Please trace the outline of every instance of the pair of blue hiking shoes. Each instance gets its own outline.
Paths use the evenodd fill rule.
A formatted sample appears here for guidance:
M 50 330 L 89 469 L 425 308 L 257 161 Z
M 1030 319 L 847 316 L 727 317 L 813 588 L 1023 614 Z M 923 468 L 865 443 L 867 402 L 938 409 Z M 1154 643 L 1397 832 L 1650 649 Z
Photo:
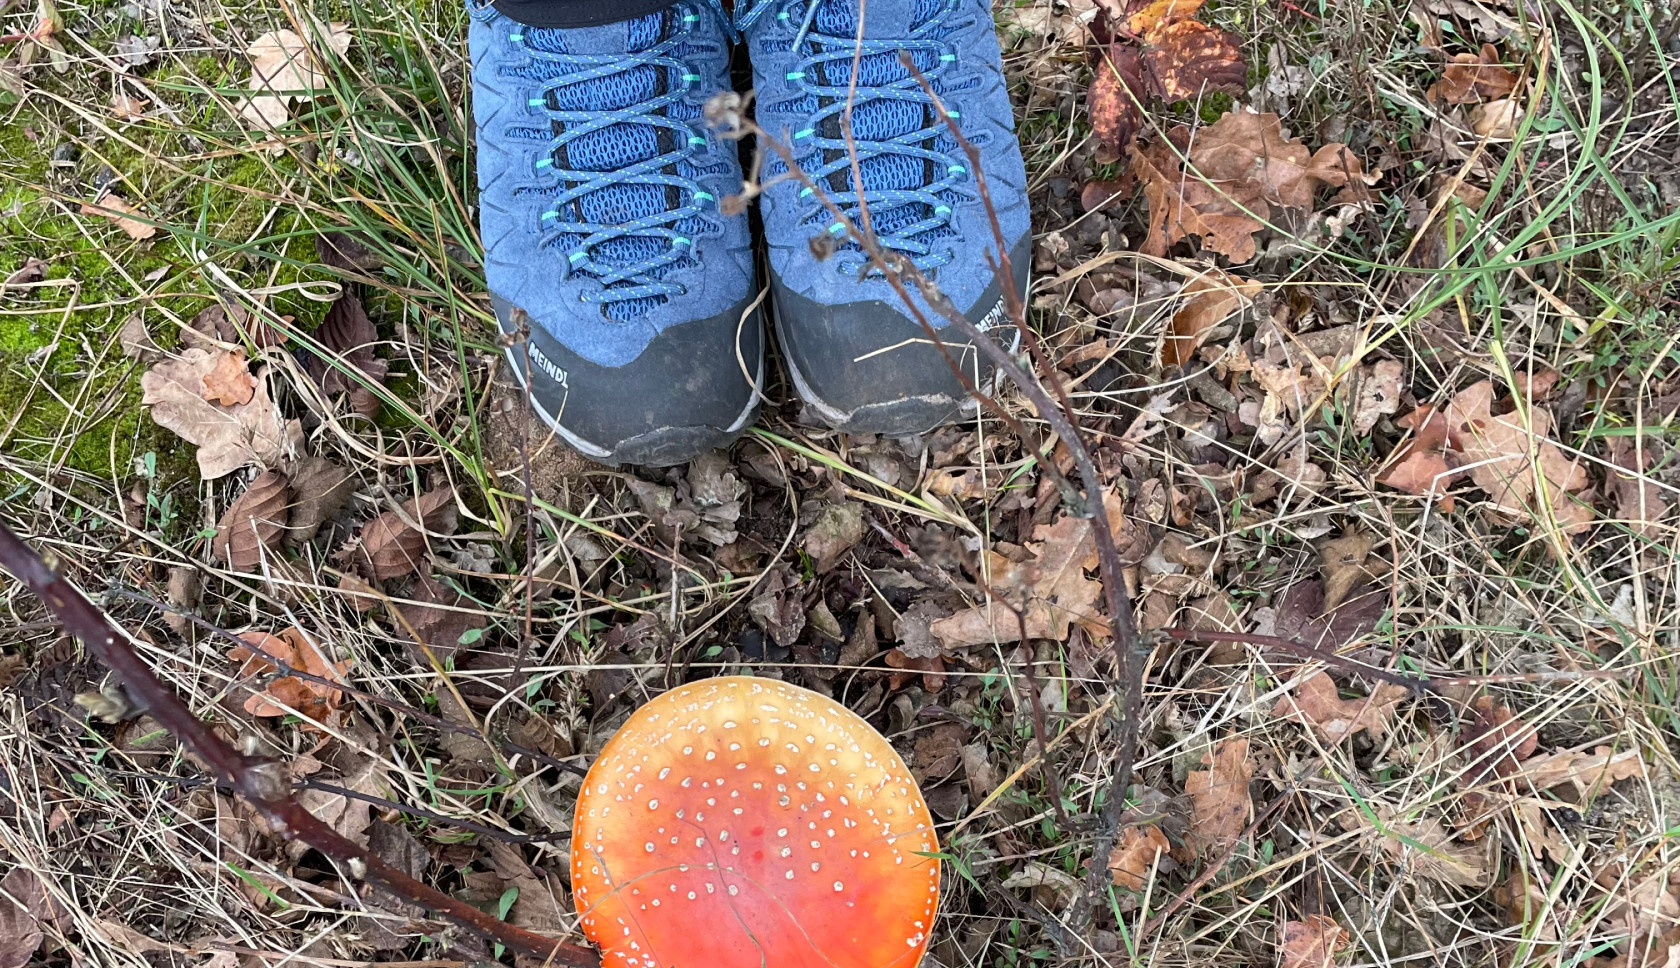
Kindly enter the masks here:
M 767 374 L 760 288 L 747 214 L 725 214 L 723 200 L 743 190 L 738 145 L 703 120 L 708 100 L 730 89 L 731 44 L 746 43 L 754 74 L 757 123 L 790 147 L 799 166 L 859 225 L 864 207 L 881 245 L 907 257 L 982 330 L 1004 322 L 1002 284 L 988 264 L 999 248 L 968 161 L 922 86 L 899 60 L 906 51 L 980 156 L 1020 292 L 1024 291 L 1029 239 L 1025 176 L 988 0 L 751 0 L 726 13 L 719 0 L 681 0 L 661 12 L 598 27 L 551 29 L 523 26 L 487 7 L 474 13 L 471 31 L 482 235 L 491 301 L 505 333 L 529 328 L 529 343 L 509 349 L 510 363 L 528 387 L 542 416 L 579 452 L 603 463 L 669 465 L 730 442 L 754 420 Z M 815 417 L 836 430 L 914 434 L 973 410 L 973 404 L 936 345 L 819 199 L 768 150 L 759 198 L 773 316 L 787 374 Z M 953 333 L 947 347 L 978 385 L 990 377 L 974 349 Z M 848 103 L 859 181 L 855 184 L 844 124 Z M 915 294 L 916 305 L 937 328 L 947 323 Z

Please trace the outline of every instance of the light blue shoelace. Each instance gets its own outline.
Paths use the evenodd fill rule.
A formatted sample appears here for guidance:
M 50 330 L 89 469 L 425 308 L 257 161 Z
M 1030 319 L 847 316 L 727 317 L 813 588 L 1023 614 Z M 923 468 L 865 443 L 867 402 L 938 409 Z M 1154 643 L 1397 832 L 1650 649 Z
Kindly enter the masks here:
M 683 7 L 681 31 L 643 52 L 606 55 L 558 54 L 531 46 L 520 31 L 509 35 L 532 59 L 566 65 L 567 72 L 543 82 L 539 95 L 528 101 L 563 129 L 539 151 L 538 172 L 556 174 L 567 189 L 554 196 L 541 217 L 545 241 L 573 235 L 583 238 L 564 250 L 567 273 L 587 273 L 602 283 L 602 289 L 581 294 L 584 301 L 600 303 L 684 294 L 684 286 L 656 277 L 655 271 L 693 255 L 694 240 L 672 227 L 717 206 L 717 199 L 693 180 L 669 173 L 707 142 L 687 121 L 670 118 L 658 112 L 686 98 L 703 78 L 672 53 L 685 45 L 700 45 L 691 33 L 702 16 L 724 16 L 717 0 L 707 0 L 700 14 Z M 558 165 L 563 149 L 574 140 L 618 124 L 635 124 L 670 130 L 676 147 L 669 151 L 614 171 L 575 170 Z M 628 108 L 610 111 L 566 110 L 554 107 L 552 92 L 645 67 L 674 71 L 683 83 L 664 94 Z M 566 220 L 562 214 L 575 200 L 618 185 L 666 186 L 678 189 L 683 205 L 634 220 L 613 224 Z M 627 237 L 655 238 L 665 242 L 658 255 L 625 265 L 597 263 L 593 251 L 607 241 Z
M 930 214 L 878 237 L 883 246 L 906 254 L 923 271 L 951 261 L 948 250 L 937 251 L 918 236 L 949 224 L 952 212 L 946 196 L 952 192 L 973 198 L 967 166 L 951 155 L 925 146 L 947 130 L 936 109 L 927 111 L 931 122 L 916 130 L 881 141 L 855 135 L 852 142 L 859 162 L 882 156 L 899 155 L 930 163 L 943 176 L 917 189 L 872 189 L 865 183 L 862 192 L 827 190 L 828 198 L 856 224 L 861 224 L 860 205 L 867 205 L 873 218 L 905 205 L 921 204 Z M 816 110 L 807 127 L 792 133 L 794 151 L 838 152 L 834 159 L 806 172 L 818 184 L 834 174 L 852 169 L 847 141 L 818 135 L 825 120 L 843 116 L 850 95 L 855 109 L 875 100 L 895 100 L 931 106 L 934 100 L 907 71 L 902 78 L 881 86 L 816 83 L 820 66 L 839 65 L 848 76 L 859 48 L 856 36 L 827 36 L 813 27 L 813 14 L 819 0 L 805 0 L 805 10 L 797 0 L 778 13 L 777 20 L 800 25 L 794 48 L 808 44 L 810 52 L 786 76 L 798 91 L 830 102 Z M 936 35 L 944 15 L 933 17 L 904 40 L 863 39 L 861 57 L 884 53 L 896 59 L 899 51 L 931 54 L 936 62 L 922 73 L 934 86 L 957 60 L 951 46 Z M 799 196 L 810 201 L 807 219 L 825 210 L 811 188 L 803 188 Z M 842 223 L 832 220 L 826 230 L 838 238 L 846 230 Z M 960 123 L 960 113 L 947 103 L 947 113 Z

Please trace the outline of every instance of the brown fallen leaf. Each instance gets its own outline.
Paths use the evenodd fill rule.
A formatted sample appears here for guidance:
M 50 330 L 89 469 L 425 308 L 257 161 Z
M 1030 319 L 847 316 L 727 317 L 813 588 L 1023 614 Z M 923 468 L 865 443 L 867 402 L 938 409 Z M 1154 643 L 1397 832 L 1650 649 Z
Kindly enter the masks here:
M 1098 59 L 1087 94 L 1087 109 L 1093 132 L 1101 143 L 1117 151 L 1124 151 L 1133 141 L 1143 124 L 1144 117 L 1141 105 L 1147 102 L 1148 88 L 1143 78 L 1144 63 L 1141 54 L 1130 44 L 1117 43 L 1107 47 L 1105 55 Z
M 356 488 L 357 479 L 351 472 L 327 459 L 316 456 L 307 456 L 288 464 L 288 471 L 293 487 L 294 497 L 287 524 L 286 541 L 295 546 L 305 544 L 314 537 L 322 524 L 335 516 L 345 507 Z
M 244 352 L 241 350 L 229 353 L 217 353 L 211 370 L 203 377 L 206 400 L 225 406 L 236 406 L 250 403 L 255 393 L 255 383 L 248 370 Z
M 237 676 L 250 692 L 243 705 L 251 715 L 268 717 L 289 715 L 293 709 L 310 721 L 325 722 L 332 716 L 341 699 L 341 691 L 330 686 L 288 675 L 275 678 L 259 691 L 250 680 L 277 672 L 278 666 L 257 652 L 265 653 L 283 661 L 291 667 L 331 681 L 344 682 L 344 675 L 352 665 L 349 660 L 330 662 L 317 643 L 297 628 L 287 628 L 277 635 L 260 631 L 245 632 L 240 636 L 249 646 L 236 646 L 227 653 L 229 660 L 240 663 Z
M 1639 749 L 1616 750 L 1602 745 L 1591 752 L 1564 752 L 1529 758 L 1508 775 L 1519 791 L 1531 790 L 1541 792 L 1568 793 L 1575 804 L 1584 804 L 1594 797 L 1602 794 L 1609 785 L 1620 780 L 1643 776 L 1645 769 Z
M 1476 718 L 1462 730 L 1460 738 L 1471 764 L 1465 782 L 1472 785 L 1490 773 L 1503 778 L 1516 773 L 1520 763 L 1532 756 L 1538 745 L 1538 736 L 1533 727 L 1517 717 L 1509 708 L 1495 703 L 1492 697 L 1480 696 L 1472 704 Z
M 21 265 L 6 276 L 0 283 L 0 294 L 12 287 L 26 287 L 45 279 L 49 266 L 47 262 L 34 256 L 26 257 Z
M 1452 56 L 1441 79 L 1425 95 L 1429 101 L 1443 100 L 1450 104 L 1468 104 L 1508 97 L 1514 92 L 1518 79 L 1516 74 L 1502 66 L 1498 48 L 1491 44 L 1483 44 L 1478 53 L 1460 53 Z
M 1248 738 L 1233 736 L 1221 741 L 1201 760 L 1209 769 L 1190 771 L 1186 777 L 1185 790 L 1191 798 L 1191 826 L 1186 839 L 1192 854 L 1205 856 L 1216 855 L 1235 844 L 1246 828 L 1251 810 L 1249 784 L 1253 774 L 1253 767 L 1248 758 L 1250 744 Z
M 369 845 L 369 827 L 373 820 L 370 802 L 321 789 L 306 788 L 295 794 L 298 802 L 319 820 L 331 827 L 339 835 L 361 846 Z M 369 796 L 388 797 L 390 793 L 386 772 L 376 759 L 369 757 L 350 766 L 344 775 L 324 779 L 319 782 Z M 288 842 L 288 852 L 295 860 L 300 859 L 311 847 L 299 839 Z
M 1279 968 L 1333 968 L 1336 953 L 1347 945 L 1348 934 L 1334 919 L 1322 914 L 1310 914 L 1300 921 L 1285 921 L 1280 929 L 1279 946 Z
M 1162 22 L 1144 34 L 1144 62 L 1147 69 L 1146 80 L 1161 99 L 1168 102 L 1196 99 L 1216 92 L 1237 96 L 1245 94 L 1247 87 L 1247 67 L 1239 40 L 1228 32 L 1195 19 L 1178 19 Z
M 1388 562 L 1380 556 L 1372 554 L 1373 538 L 1364 532 L 1353 532 L 1325 542 L 1318 548 L 1324 580 L 1323 611 L 1330 612 L 1337 608 L 1353 591 L 1372 582 L 1388 571 Z
M 324 392 L 330 395 L 346 393 L 353 411 L 371 417 L 379 411 L 379 398 L 366 384 L 383 385 L 390 364 L 374 354 L 378 333 L 357 296 L 347 291 L 334 302 L 313 335 L 329 356 L 316 356 L 311 361 L 309 371 Z
M 278 466 L 288 446 L 288 433 L 268 392 L 265 370 L 256 373 L 252 397 L 248 403 L 230 406 L 208 401 L 204 380 L 218 363 L 214 352 L 192 347 L 171 358 L 160 361 L 141 376 L 142 403 L 150 407 L 153 421 L 198 446 L 197 460 L 202 478 L 210 481 L 247 465 Z
M 1385 468 L 1376 475 L 1377 482 L 1419 496 L 1438 497 L 1443 511 L 1452 512 L 1452 499 L 1445 494 L 1452 481 L 1461 476 L 1454 471 L 1444 454 L 1448 439 L 1446 415 L 1429 404 L 1425 404 L 1395 421 L 1397 425 L 1414 431 L 1414 436 L 1394 452 Z
M 140 211 L 123 197 L 115 194 L 106 194 L 96 202 L 84 203 L 83 208 L 107 219 L 117 226 L 133 240 L 142 241 L 155 237 L 157 231 L 157 226 L 133 217 Z
M 0 968 L 20 968 L 35 963 L 34 954 L 45 938 L 45 927 L 54 927 L 61 931 L 69 929 L 69 912 L 49 894 L 40 878 L 31 869 L 15 865 L 0 882 L 0 932 Z
M 414 604 L 404 603 L 395 606 L 405 622 L 394 622 L 399 634 L 411 640 L 416 633 L 440 662 L 446 659 L 464 645 L 462 638 L 477 640 L 469 632 L 482 632 L 488 622 L 484 613 L 472 600 L 430 575 L 421 574 L 410 596 L 414 599 Z M 429 662 L 417 645 L 412 649 L 419 664 L 424 668 L 430 668 Z
M 1383 360 L 1361 368 L 1357 396 L 1352 415 L 1352 423 L 1355 434 L 1361 436 L 1368 435 L 1382 417 L 1393 414 L 1397 411 L 1404 388 L 1404 365 L 1396 360 Z
M 1257 199 L 1236 197 L 1232 190 L 1240 191 L 1243 186 L 1214 186 L 1183 171 L 1180 159 L 1171 144 L 1159 142 L 1134 149 L 1131 166 L 1142 186 L 1148 210 L 1148 226 L 1142 249 L 1147 254 L 1163 258 L 1173 244 L 1192 235 L 1200 237 L 1204 247 L 1227 256 L 1235 265 L 1251 261 L 1258 252 L 1252 235 L 1262 230 L 1265 224 L 1248 213 Z
M 218 523 L 216 536 L 210 547 L 214 556 L 240 571 L 254 571 L 278 548 L 284 536 L 292 488 L 286 475 L 277 471 L 267 471 L 252 481 L 243 494 L 231 504 Z
M 1563 862 L 1569 859 L 1570 849 L 1568 842 L 1546 816 L 1548 809 L 1563 808 L 1564 804 L 1528 797 L 1519 797 L 1512 805 L 1512 813 L 1520 826 L 1531 856 L 1538 861 L 1549 855 L 1555 862 Z
M 1528 407 L 1526 423 L 1521 412 L 1499 415 L 1491 413 L 1494 396 L 1492 382 L 1482 380 L 1457 394 L 1446 409 L 1445 425 L 1450 452 L 1466 468 L 1473 483 L 1484 491 L 1500 513 L 1516 519 L 1546 519 L 1541 500 L 1564 533 L 1575 533 L 1588 527 L 1594 514 L 1589 502 L 1576 499 L 1591 484 L 1582 462 L 1568 458 L 1548 437 L 1553 427 L 1550 412 L 1541 406 Z
M 109 102 L 113 117 L 119 120 L 131 120 L 143 117 L 146 110 L 150 107 L 150 103 L 147 99 L 120 92 L 113 95 Z
M 1321 670 L 1310 674 L 1276 704 L 1271 714 L 1312 727 L 1325 742 L 1334 744 L 1362 730 L 1368 730 L 1374 740 L 1382 738 L 1401 701 L 1411 693 L 1403 687 L 1385 683 L 1378 686 L 1370 697 L 1342 699 L 1330 675 Z
M 249 122 L 260 127 L 276 127 L 287 119 L 291 101 L 310 101 L 313 92 L 327 86 L 326 63 L 321 45 L 341 58 L 347 53 L 352 40 L 348 25 L 340 22 L 323 25 L 310 19 L 305 26 L 309 34 L 307 38 L 290 29 L 272 31 L 261 36 L 245 50 L 253 69 L 247 88 L 258 93 L 238 104 L 238 112 Z
M 1179 293 L 1186 301 L 1172 317 L 1168 334 L 1163 342 L 1160 357 L 1163 367 L 1183 366 L 1191 360 L 1212 329 L 1250 305 L 1264 288 L 1259 281 L 1242 279 L 1217 268 L 1210 268 L 1193 278 Z
M 380 580 L 399 577 L 415 570 L 426 555 L 429 536 L 447 536 L 454 533 L 457 522 L 457 514 L 453 492 L 447 488 L 439 488 L 417 496 L 404 505 L 401 512 L 387 510 L 363 526 L 359 544 L 352 549 L 352 558 L 364 564 L 370 577 Z
M 1001 600 L 977 606 L 931 623 L 929 629 L 948 649 L 997 642 L 1020 641 L 1023 624 L 1003 602 L 1021 610 L 1027 638 L 1066 640 L 1070 625 L 1076 621 L 1101 629 L 1105 624 L 1100 617 L 1101 584 L 1086 577 L 1086 569 L 1095 567 L 1095 540 L 1086 519 L 1064 514 L 1051 523 L 1037 526 L 1025 547 L 1032 557 L 1019 563 L 987 550 L 993 595 Z M 1103 496 L 1112 526 L 1118 529 L 1124 523 L 1123 502 L 1117 493 Z
M 1471 131 L 1479 137 L 1497 140 L 1506 140 L 1514 138 L 1525 113 L 1520 104 L 1513 98 L 1505 98 L 1478 105 L 1471 109 L 1468 120 Z
M 1189 129 L 1181 127 L 1169 132 L 1169 141 L 1156 143 L 1134 153 L 1133 168 L 1142 183 L 1149 208 L 1149 231 L 1142 248 L 1146 254 L 1165 257 L 1170 246 L 1192 234 L 1201 237 L 1203 246 L 1242 264 L 1253 259 L 1257 251 L 1253 234 L 1261 230 L 1276 208 L 1310 211 L 1319 187 L 1340 188 L 1334 200 L 1346 204 L 1363 204 L 1371 198 L 1367 186 L 1375 182 L 1375 176 L 1367 176 L 1359 159 L 1343 144 L 1328 144 L 1313 152 L 1297 138 L 1284 138 L 1278 115 L 1228 112 L 1217 122 L 1198 131 L 1192 143 Z M 1180 160 L 1180 153 L 1188 155 L 1189 171 Z
M 1645 474 L 1653 459 L 1655 442 L 1642 443 L 1639 437 L 1621 436 L 1610 438 L 1610 461 L 1618 469 L 1607 475 L 1606 488 L 1617 501 L 1617 517 L 1636 533 L 1655 539 L 1661 532 L 1660 522 L 1667 516 L 1671 505 L 1667 493 Z
M 1437 820 L 1431 819 L 1410 822 L 1388 819 L 1383 826 L 1383 847 L 1390 856 L 1417 874 L 1444 883 L 1469 888 L 1485 888 L 1491 885 L 1497 865 L 1497 837 L 1487 837 L 1468 843 L 1459 840 Z
M 1195 19 L 1203 0 L 1117 0 L 1104 6 L 1093 30 L 1102 42 L 1092 47 L 1094 75 L 1087 96 L 1087 107 L 1093 130 L 1104 149 L 1119 155 L 1127 150 L 1143 122 L 1143 109 L 1150 97 L 1170 101 L 1197 99 L 1216 92 L 1239 96 L 1246 92 L 1247 68 L 1239 41 L 1232 34 Z
M 1159 827 L 1153 824 L 1126 827 L 1110 856 L 1109 867 L 1114 885 L 1133 891 L 1142 891 L 1158 860 L 1168 857 L 1172 844 Z

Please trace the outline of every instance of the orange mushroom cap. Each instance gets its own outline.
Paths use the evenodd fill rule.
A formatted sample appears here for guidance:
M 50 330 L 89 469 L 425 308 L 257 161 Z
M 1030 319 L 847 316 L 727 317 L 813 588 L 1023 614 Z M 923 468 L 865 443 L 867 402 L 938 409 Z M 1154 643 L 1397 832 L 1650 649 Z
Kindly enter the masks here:
M 711 679 L 670 690 L 641 707 L 608 742 L 588 773 L 577 803 L 572 842 L 572 886 L 584 933 L 602 949 L 604 968 L 916 968 L 927 946 L 938 902 L 939 866 L 933 820 L 910 772 L 885 738 L 850 710 L 813 692 L 773 680 L 737 676 Z

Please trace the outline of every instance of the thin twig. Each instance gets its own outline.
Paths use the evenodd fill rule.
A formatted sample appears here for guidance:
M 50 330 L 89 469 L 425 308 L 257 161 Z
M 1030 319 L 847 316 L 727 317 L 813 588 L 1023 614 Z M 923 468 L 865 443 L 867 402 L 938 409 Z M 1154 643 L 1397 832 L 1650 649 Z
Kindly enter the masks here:
M 574 968 L 599 968 L 599 956 L 591 949 L 559 942 L 508 924 L 404 874 L 367 849 L 347 840 L 311 814 L 291 796 L 283 773 L 275 761 L 243 755 L 220 738 L 162 683 L 101 611 L 9 529 L 0 524 L 0 564 L 18 578 L 64 622 L 65 627 L 108 666 L 150 716 L 192 750 L 213 773 L 229 782 L 235 791 L 254 806 L 283 838 L 300 840 L 342 866 L 347 875 L 368 882 L 520 952 Z

